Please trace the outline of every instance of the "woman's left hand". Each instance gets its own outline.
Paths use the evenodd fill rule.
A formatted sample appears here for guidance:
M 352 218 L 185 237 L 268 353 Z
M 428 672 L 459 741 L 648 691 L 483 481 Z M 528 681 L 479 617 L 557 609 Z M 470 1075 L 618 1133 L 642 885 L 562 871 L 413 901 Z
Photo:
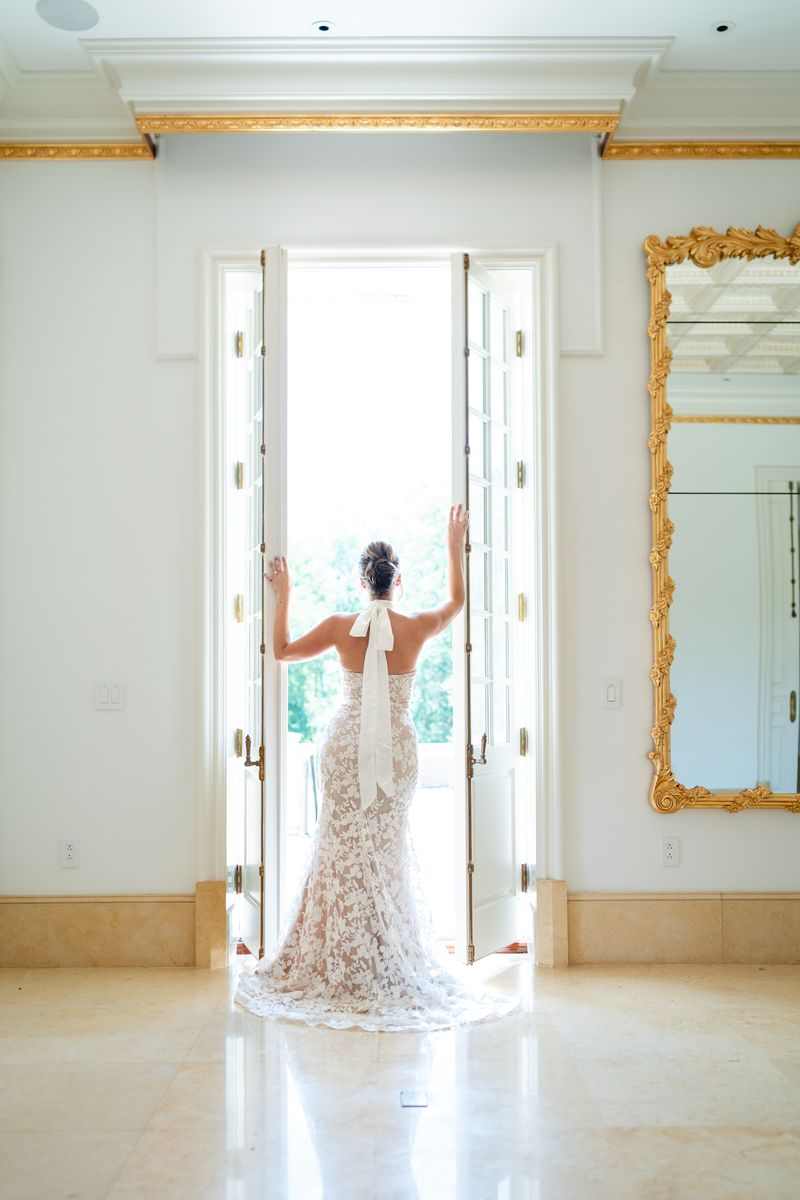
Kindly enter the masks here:
M 291 579 L 286 556 L 276 556 L 269 560 L 265 576 L 272 585 L 279 601 L 285 600 L 288 596 L 291 586 Z

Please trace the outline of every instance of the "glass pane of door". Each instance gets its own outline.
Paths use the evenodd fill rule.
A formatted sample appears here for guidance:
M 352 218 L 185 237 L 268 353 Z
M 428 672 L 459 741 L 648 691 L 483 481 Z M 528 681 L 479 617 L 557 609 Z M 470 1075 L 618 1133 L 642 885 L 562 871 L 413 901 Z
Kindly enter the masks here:
M 510 433 L 508 408 L 510 315 L 503 303 L 481 282 L 471 277 L 468 286 L 468 435 L 470 451 L 470 539 L 473 549 L 470 567 L 470 591 L 472 742 L 478 746 L 485 732 L 491 745 L 507 745 L 511 738 L 510 697 L 510 645 L 511 641 L 510 584 L 511 565 L 510 508 Z

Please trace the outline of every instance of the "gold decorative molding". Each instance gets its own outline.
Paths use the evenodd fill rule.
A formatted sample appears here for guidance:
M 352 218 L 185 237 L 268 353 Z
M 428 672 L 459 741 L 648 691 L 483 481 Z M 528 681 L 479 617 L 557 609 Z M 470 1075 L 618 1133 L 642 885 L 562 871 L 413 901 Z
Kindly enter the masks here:
M 153 146 L 146 138 L 138 142 L 104 143 L 86 143 L 74 142 L 52 143 L 0 143 L 0 159 L 37 160 L 145 160 L 152 161 L 155 155 Z
M 673 414 L 671 423 L 720 423 L 743 424 L 790 425 L 800 425 L 800 417 L 788 416 L 779 416 L 704 414 Z
M 653 636 L 654 723 L 651 732 L 654 749 L 648 753 L 655 769 L 649 798 L 656 812 L 671 813 L 686 808 L 716 808 L 737 813 L 754 807 L 800 812 L 800 794 L 774 794 L 762 786 L 735 793 L 714 792 L 702 786 L 687 788 L 676 780 L 671 768 L 671 727 L 678 701 L 670 689 L 670 668 L 675 654 L 675 640 L 669 632 L 669 613 L 675 586 L 668 572 L 668 558 L 674 527 L 667 511 L 672 469 L 667 457 L 668 433 L 673 421 L 678 420 L 667 401 L 666 384 L 671 358 L 665 335 L 671 300 L 666 284 L 666 266 L 690 259 L 697 267 L 709 268 L 725 257 L 753 259 L 770 256 L 800 263 L 800 225 L 787 237 L 760 226 L 754 231 L 730 227 L 724 235 L 709 227 L 695 227 L 689 235 L 661 240 L 654 236 L 646 237 L 643 246 L 647 261 L 647 277 L 650 287 L 650 317 L 647 330 L 651 343 L 651 367 L 648 387 L 651 403 L 651 432 L 647 442 L 651 455 L 651 488 L 648 501 L 651 511 L 652 547 L 649 556 L 652 573 L 652 605 L 650 614 Z M 796 423 L 796 418 L 760 418 L 771 423 Z
M 603 147 L 602 156 L 604 160 L 710 159 L 785 159 L 800 158 L 800 141 L 773 142 L 768 141 L 620 141 L 608 139 Z
M 418 113 L 251 114 L 143 114 L 136 117 L 137 128 L 144 134 L 248 133 L 288 132 L 419 131 L 448 132 L 609 133 L 616 129 L 620 115 L 613 113 L 486 113 L 465 114 Z

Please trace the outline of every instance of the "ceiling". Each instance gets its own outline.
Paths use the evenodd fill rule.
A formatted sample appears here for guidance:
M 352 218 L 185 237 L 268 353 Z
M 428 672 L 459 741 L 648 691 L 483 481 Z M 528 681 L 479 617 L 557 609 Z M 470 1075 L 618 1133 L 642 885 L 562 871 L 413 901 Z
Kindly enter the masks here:
M 800 137 L 800 4 L 793 0 L 674 0 L 668 5 L 643 4 L 641 0 L 559 0 L 546 6 L 539 0 L 436 0 L 405 0 L 403 5 L 383 6 L 364 0 L 294 0 L 284 3 L 246 0 L 93 0 L 100 21 L 84 34 L 55 30 L 36 15 L 35 0 L 6 0 L 0 9 L 0 141 L 82 138 L 134 138 L 136 113 L 242 112 L 596 112 L 621 114 L 619 139 L 796 139 Z M 332 23 L 331 33 L 317 34 L 312 24 L 324 19 Z M 724 22 L 733 27 L 726 34 L 715 33 L 712 27 Z
M 701 268 L 688 261 L 667 267 L 667 287 L 672 298 L 667 329 L 668 343 L 672 353 L 671 373 L 690 373 L 698 375 L 800 375 L 800 266 L 767 257 L 753 261 L 729 258 L 709 268 Z
M 34 0 L 5 0 L 0 17 L 0 35 L 20 70 L 82 70 L 90 64 L 80 42 L 94 39 L 189 38 L 301 38 L 313 35 L 312 23 L 324 18 L 334 23 L 332 33 L 317 37 L 332 44 L 338 38 L 480 37 L 545 38 L 657 37 L 672 41 L 663 65 L 670 70 L 713 71 L 795 71 L 800 43 L 800 6 L 793 0 L 768 0 L 757 5 L 750 0 L 673 0 L 667 5 L 643 4 L 641 0 L 561 0 L 545 5 L 539 0 L 479 0 L 404 0 L 403 4 L 381 6 L 370 0 L 293 0 L 283 3 L 267 3 L 263 0 L 110 0 L 93 0 L 101 20 L 88 34 L 72 34 L 50 28 L 36 14 Z M 736 25 L 733 31 L 720 36 L 710 30 L 723 19 Z

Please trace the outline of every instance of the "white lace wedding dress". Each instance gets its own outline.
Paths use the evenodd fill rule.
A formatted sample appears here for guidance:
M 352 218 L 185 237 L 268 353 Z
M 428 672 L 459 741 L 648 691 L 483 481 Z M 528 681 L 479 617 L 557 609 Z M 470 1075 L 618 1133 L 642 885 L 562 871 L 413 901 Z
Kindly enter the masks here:
M 391 796 L 378 787 L 375 800 L 363 807 L 359 787 L 359 751 L 363 674 L 342 669 L 342 700 L 323 736 L 320 752 L 321 807 L 304 878 L 281 930 L 277 953 L 240 977 L 234 1002 L 256 1014 L 300 1020 L 312 1024 L 386 1031 L 439 1029 L 500 1017 L 520 1007 L 521 998 L 478 988 L 467 976 L 469 969 L 451 961 L 437 939 L 421 885 L 420 872 L 409 829 L 409 812 L 418 779 L 417 738 L 409 706 L 415 672 L 388 676 L 393 783 Z

